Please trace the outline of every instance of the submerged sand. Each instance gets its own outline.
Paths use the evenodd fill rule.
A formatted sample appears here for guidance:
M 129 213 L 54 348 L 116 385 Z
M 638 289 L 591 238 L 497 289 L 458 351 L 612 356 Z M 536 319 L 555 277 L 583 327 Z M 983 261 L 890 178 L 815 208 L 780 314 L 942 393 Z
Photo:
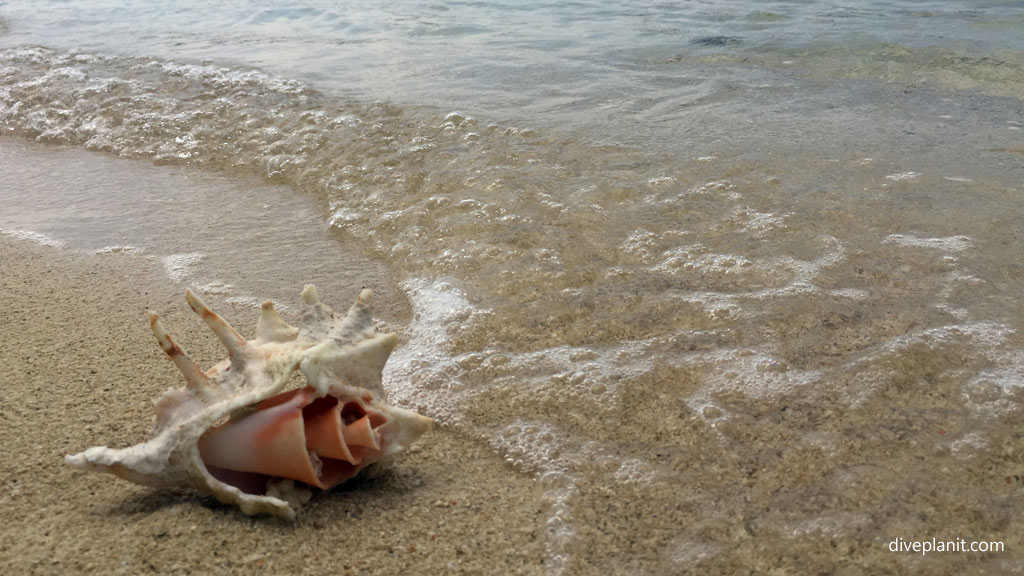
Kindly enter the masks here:
M 287 574 L 516 573 L 545 573 L 544 525 L 547 512 L 533 479 L 510 468 L 482 443 L 439 427 L 378 478 L 354 480 L 331 492 L 315 496 L 292 523 L 268 517 L 251 518 L 204 495 L 140 487 L 110 476 L 80 472 L 63 463 L 63 456 L 97 444 L 125 446 L 147 439 L 153 416 L 151 401 L 167 388 L 181 386 L 180 377 L 153 341 L 144 315 L 146 309 L 158 310 L 195 357 L 206 366 L 222 354 L 212 336 L 192 317 L 179 290 L 165 280 L 159 263 L 117 255 L 76 255 L 0 236 L 0 375 L 1 511 L 0 574 L 210 574 L 214 573 Z M 252 333 L 256 316 L 251 307 L 220 307 L 243 333 Z M 351 295 L 331 299 L 339 308 Z
M 133 166 L 129 170 L 65 151 L 19 155 L 6 149 L 12 176 L 1 190 L 61 204 L 77 189 L 90 211 L 38 228 L 45 206 L 0 235 L 0 575 L 92 573 L 437 574 L 986 574 L 1024 572 L 1022 531 L 1024 359 L 1016 244 L 995 224 L 981 226 L 971 240 L 952 227 L 901 222 L 891 230 L 935 229 L 929 236 L 883 232 L 862 238 L 848 229 L 866 212 L 828 212 L 821 226 L 848 239 L 800 244 L 782 227 L 759 250 L 794 250 L 795 277 L 820 287 L 810 291 L 783 277 L 764 300 L 741 300 L 754 314 L 709 318 L 682 293 L 644 282 L 607 291 L 559 293 L 575 298 L 565 304 L 536 305 L 530 297 L 563 281 L 543 273 L 494 287 L 518 289 L 496 314 L 461 315 L 457 297 L 419 304 L 424 291 L 413 281 L 395 287 L 391 263 L 357 254 L 321 237 L 316 214 L 305 217 L 313 226 L 246 219 L 239 202 L 295 217 L 302 207 L 238 186 L 212 185 Z M 394 398 L 441 420 L 441 425 L 377 479 L 360 478 L 310 501 L 295 522 L 250 517 L 196 493 L 156 490 L 70 468 L 62 457 L 94 445 L 127 446 L 147 439 L 153 418 L 152 399 L 183 382 L 150 333 L 144 310 L 157 310 L 185 348 L 205 367 L 224 357 L 218 342 L 184 304 L 184 281 L 160 254 L 186 256 L 201 248 L 210 269 L 284 305 L 294 304 L 303 282 L 315 281 L 325 302 L 342 311 L 364 285 L 376 290 L 375 313 L 402 337 L 389 376 Z M 135 226 L 158 229 L 178 245 L 86 252 L 64 222 L 78 222 L 80 237 L 91 240 L 97 213 L 126 214 L 131 194 L 95 206 L 91 191 L 112 188 L 155 199 Z M 708 281 L 725 295 L 779 272 L 764 264 L 723 268 L 713 252 L 678 270 L 686 282 Z M 999 541 L 1001 552 L 889 552 L 893 539 Z M 223 290 L 203 296 L 243 333 L 252 335 L 257 314 L 252 302 Z M 409 370 L 440 327 L 448 331 L 437 366 L 459 369 Z M 996 197 L 984 212 L 1013 211 L 1002 190 L 979 187 L 953 207 Z M 522 352 L 517 359 L 479 348 L 494 333 Z M 194 240 L 208 218 L 221 238 Z M 203 218 L 182 221 L 169 207 L 183 205 Z M 554 266 L 578 273 L 590 264 L 578 259 Z M 727 220 L 734 212 L 731 188 L 720 199 Z M 655 250 L 658 241 L 637 236 L 636 250 Z M 217 189 L 216 210 L 195 190 Z M 733 241 L 724 239 L 717 253 L 734 253 Z M 67 249 L 41 233 L 69 239 Z M 644 345 L 643 335 L 671 329 Z M 711 228 L 702 241 L 716 242 Z
M 1021 416 L 1013 411 L 991 423 L 1001 445 L 967 460 L 918 440 L 952 434 L 962 417 L 947 409 L 918 414 L 929 402 L 952 405 L 954 398 L 909 397 L 887 407 L 874 402 L 849 411 L 821 396 L 765 402 L 755 421 L 723 429 L 747 439 L 719 461 L 716 441 L 695 424 L 679 432 L 687 439 L 665 443 L 666 457 L 679 458 L 682 483 L 644 488 L 627 482 L 607 484 L 597 477 L 577 485 L 572 509 L 576 534 L 563 548 L 552 548 L 552 502 L 539 481 L 503 462 L 490 446 L 444 426 L 437 428 L 377 479 L 359 478 L 308 503 L 294 522 L 247 516 L 204 495 L 140 487 L 109 476 L 80 472 L 63 463 L 63 456 L 97 444 L 125 446 L 147 439 L 152 417 L 151 400 L 181 381 L 149 334 L 144 310 L 155 309 L 204 366 L 223 355 L 216 341 L 191 314 L 178 287 L 166 281 L 160 262 L 124 254 L 76 254 L 0 235 L 0 375 L 0 476 L 1 480 L 0 574 L 197 574 L 220 573 L 273 574 L 579 574 L 746 573 L 817 574 L 1010 573 L 1020 569 L 1020 469 Z M 913 540 L 952 537 L 1003 542 L 1003 553 L 893 553 L 878 535 L 879 524 L 887 537 Z M 212 301 L 243 333 L 252 333 L 256 316 L 252 307 Z M 792 446 L 791 435 L 829 439 L 833 454 Z M 379 314 L 396 326 L 406 321 L 401 303 L 380 301 Z M 639 434 L 646 434 L 643 414 L 623 414 Z M 340 308 L 353 294 L 328 300 Z

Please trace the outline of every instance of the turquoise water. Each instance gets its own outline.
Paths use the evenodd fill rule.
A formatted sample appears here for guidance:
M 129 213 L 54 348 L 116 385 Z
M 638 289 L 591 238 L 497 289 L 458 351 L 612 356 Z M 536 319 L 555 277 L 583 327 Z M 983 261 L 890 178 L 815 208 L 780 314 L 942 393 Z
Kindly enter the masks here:
M 605 144 L 637 144 L 678 152 L 737 137 L 734 126 L 742 122 L 767 123 L 779 139 L 825 138 L 832 129 L 858 129 L 863 122 L 887 122 L 884 103 L 913 99 L 913 108 L 939 116 L 945 108 L 936 94 L 899 95 L 901 90 L 960 89 L 1020 99 L 1024 26 L 1020 2 L 750 2 L 746 1 L 513 3 L 467 2 L 294 2 L 285 7 L 273 2 L 84 2 L 3 2 L 3 17 L 11 23 L 6 44 L 29 43 L 108 54 L 138 55 L 254 66 L 273 74 L 308 82 L 325 91 L 400 105 L 459 109 L 495 121 L 546 128 L 579 130 L 581 138 Z M 876 80 L 894 93 L 878 95 L 879 86 L 862 80 Z M 859 118 L 837 117 L 837 112 L 857 110 Z
M 879 542 L 956 534 L 1011 541 L 1021 531 L 1015 520 L 983 522 L 1018 510 L 1015 476 L 1023 463 L 1010 446 L 1020 428 L 1024 359 L 1021 255 L 1024 251 L 1024 7 L 1018 2 L 389 3 L 280 3 L 0 2 L 0 130 L 8 159 L 45 155 L 15 138 L 86 149 L 63 162 L 88 175 L 97 207 L 130 196 L 131 182 L 173 165 L 168 183 L 194 172 L 283 185 L 260 193 L 197 178 L 191 202 L 280 204 L 304 216 L 272 225 L 253 207 L 268 275 L 245 270 L 222 237 L 191 248 L 138 232 L 174 215 L 140 207 L 115 242 L 153 258 L 196 254 L 205 267 L 168 264 L 168 282 L 225 286 L 245 295 L 290 294 L 306 280 L 287 276 L 297 243 L 321 242 L 305 226 L 329 232 L 315 254 L 350 251 L 374 262 L 412 312 L 385 378 L 395 399 L 491 446 L 517 473 L 532 474 L 546 491 L 548 561 L 553 573 L 583 572 L 601 551 L 622 550 L 608 571 L 733 573 L 790 567 L 835 568 L 820 551 L 837 548 L 869 574 L 900 568 L 954 573 L 971 563 L 996 572 L 1020 568 L 1019 552 L 984 558 L 927 558 L 919 564 L 889 554 Z M 90 193 L 67 194 L 74 172 L 40 185 L 46 170 L 4 177 L 7 189 L 30 188 L 47 201 L 5 193 L 0 233 L 68 249 L 93 249 L 111 242 L 74 215 L 88 213 Z M 102 177 L 113 173 L 118 193 L 105 193 Z M 54 209 L 64 195 L 74 199 L 76 211 Z M 278 200 L 283 189 L 302 198 L 298 204 Z M 609 490 L 624 504 L 609 511 Z

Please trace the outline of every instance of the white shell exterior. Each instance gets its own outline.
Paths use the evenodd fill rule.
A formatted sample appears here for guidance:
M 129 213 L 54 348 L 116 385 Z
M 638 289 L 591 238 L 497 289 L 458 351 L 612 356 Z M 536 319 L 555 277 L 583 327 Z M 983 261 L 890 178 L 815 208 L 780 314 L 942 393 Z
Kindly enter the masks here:
M 223 503 L 235 505 L 248 515 L 270 514 L 291 519 L 296 515 L 289 498 L 249 494 L 212 476 L 201 458 L 197 442 L 205 432 L 226 419 L 284 391 L 293 373 L 299 369 L 318 396 L 355 397 L 387 417 L 387 423 L 381 426 L 380 434 L 387 437 L 383 455 L 403 450 L 430 428 L 433 421 L 412 411 L 387 405 L 381 379 L 383 367 L 398 339 L 394 333 L 377 333 L 368 306 L 372 292 L 364 289 L 345 317 L 340 317 L 319 300 L 314 286 L 308 284 L 302 292 L 302 306 L 298 329 L 285 324 L 269 301 L 264 303 L 255 339 L 248 342 L 190 291 L 186 294 L 190 306 L 213 330 L 229 352 L 229 358 L 205 373 L 182 351 L 164 329 L 156 314 L 150 311 L 150 324 L 161 346 L 183 373 L 187 381 L 186 387 L 167 390 L 155 403 L 157 414 L 153 439 L 122 450 L 99 446 L 65 457 L 66 462 L 81 469 L 110 473 L 139 484 L 161 487 L 189 487 L 211 494 Z M 269 491 L 283 495 L 293 484 L 287 480 Z

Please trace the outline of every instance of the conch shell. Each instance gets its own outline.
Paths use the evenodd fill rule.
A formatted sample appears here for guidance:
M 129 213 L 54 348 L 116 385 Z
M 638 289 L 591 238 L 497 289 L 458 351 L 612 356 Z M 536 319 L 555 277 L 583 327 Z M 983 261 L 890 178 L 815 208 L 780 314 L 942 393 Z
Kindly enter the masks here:
M 354 476 L 363 468 L 409 446 L 432 426 L 432 420 L 409 410 L 387 405 L 381 379 L 383 367 L 398 340 L 396 334 L 376 332 L 368 305 L 372 292 L 364 289 L 345 317 L 339 317 L 319 300 L 314 285 L 303 288 L 299 328 L 286 325 L 270 301 L 263 303 L 255 340 L 247 341 L 221 317 L 213 312 L 190 290 L 186 294 L 189 306 L 209 326 L 228 351 L 228 358 L 205 372 L 185 354 L 166 331 L 155 312 L 149 312 L 150 325 L 160 345 L 186 378 L 186 387 L 167 390 L 155 403 L 157 416 L 152 440 L 122 450 L 99 446 L 65 458 L 66 462 L 81 469 L 110 473 L 139 484 L 160 487 L 187 487 L 211 494 L 223 503 L 237 506 L 247 515 L 270 514 L 291 519 L 296 515 L 291 503 L 310 494 L 295 485 L 295 481 L 326 490 Z M 296 369 L 305 376 L 308 386 L 285 391 Z

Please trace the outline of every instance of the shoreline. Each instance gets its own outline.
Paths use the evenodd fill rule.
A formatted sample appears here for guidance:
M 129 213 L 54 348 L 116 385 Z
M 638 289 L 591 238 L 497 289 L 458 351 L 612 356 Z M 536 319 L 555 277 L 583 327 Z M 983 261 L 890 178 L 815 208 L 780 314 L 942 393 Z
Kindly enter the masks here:
M 962 90 L 947 102 L 929 82 L 829 74 L 777 87 L 723 85 L 725 99 L 697 99 L 685 114 L 709 113 L 698 125 L 665 123 L 700 145 L 646 148 L 625 138 L 611 145 L 589 128 L 511 128 L 461 113 L 348 97 L 244 67 L 129 56 L 104 59 L 44 48 L 3 54 L 11 65 L 8 131 L 0 137 L 0 205 L 5 206 L 0 238 L 0 441 L 5 448 L 0 495 L 8 520 L 0 531 L 0 573 L 541 574 L 944 573 L 1020 571 L 1024 398 L 1024 306 L 1016 291 L 1023 247 L 1011 102 Z M 155 397 L 183 382 L 148 330 L 145 310 L 156 310 L 181 345 L 205 368 L 224 358 L 224 351 L 184 302 L 190 285 L 245 335 L 253 335 L 260 300 L 273 298 L 288 321 L 307 281 L 339 312 L 365 287 L 375 290 L 374 316 L 402 339 L 390 366 L 391 397 L 444 422 L 376 479 L 357 478 L 304 506 L 295 522 L 248 517 L 203 495 L 145 488 L 68 467 L 62 457 L 94 445 L 127 446 L 149 438 Z M 938 537 L 999 540 L 1006 550 L 996 554 L 894 554 L 888 543 Z M 793 71 L 858 60 L 856 56 L 797 58 Z M 48 234 L 71 250 L 41 246 Z M 637 135 L 657 141 L 636 116 Z
M 376 479 L 358 478 L 325 494 L 316 494 L 292 523 L 268 517 L 248 517 L 199 493 L 144 488 L 107 475 L 83 473 L 63 464 L 63 455 L 94 445 L 126 446 L 147 439 L 153 416 L 151 401 L 167 388 L 181 386 L 180 377 L 156 345 L 144 319 L 145 308 L 157 310 L 201 365 L 207 366 L 222 355 L 217 343 L 184 305 L 183 289 L 167 280 L 158 264 L 121 254 L 85 256 L 0 236 L 0 290 L 5 300 L 0 320 L 0 368 L 7 382 L 0 389 L 0 439 L 8 455 L 0 464 L 6 486 L 0 497 L 8 520 L 0 531 L 0 565 L 5 573 L 213 573 L 244 569 L 253 573 L 295 573 L 390 574 L 411 570 L 418 572 L 477 573 L 507 566 L 525 573 L 546 573 L 544 526 L 547 508 L 535 480 L 510 468 L 483 443 L 438 426 Z M 250 308 L 211 300 L 244 335 L 252 332 L 257 315 Z M 339 295 L 329 295 L 329 303 L 339 308 Z

